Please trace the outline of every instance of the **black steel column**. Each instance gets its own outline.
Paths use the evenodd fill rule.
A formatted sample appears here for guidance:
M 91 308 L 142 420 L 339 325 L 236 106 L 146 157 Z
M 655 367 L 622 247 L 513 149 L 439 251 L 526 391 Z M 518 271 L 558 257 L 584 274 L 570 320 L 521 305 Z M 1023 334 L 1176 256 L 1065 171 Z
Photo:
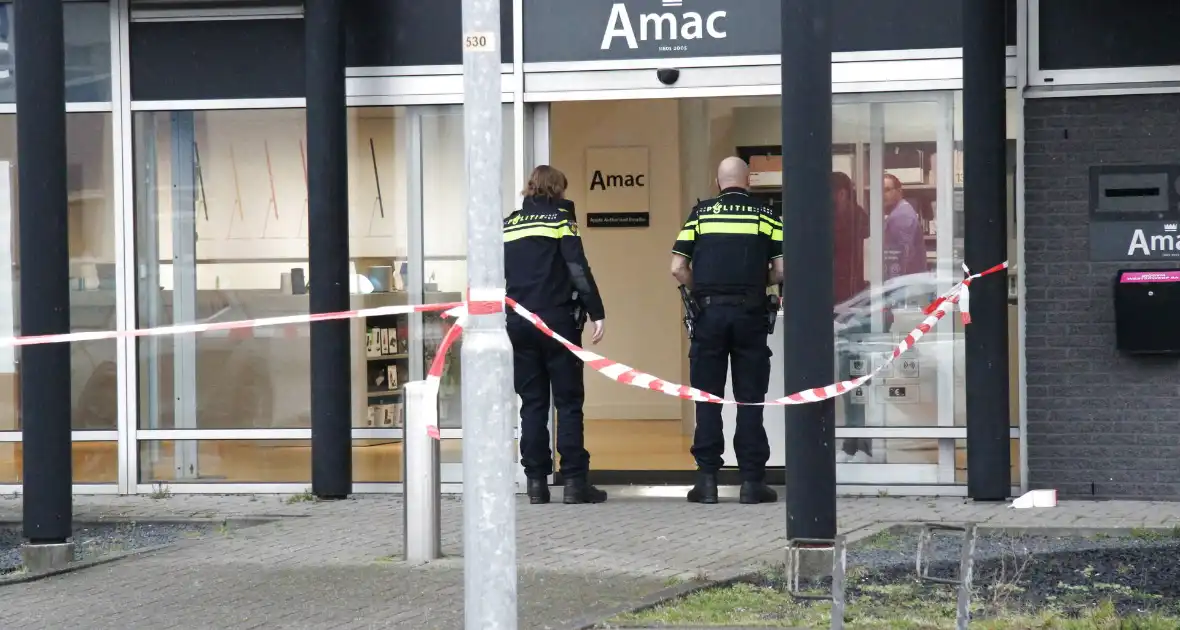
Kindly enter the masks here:
M 347 171 L 347 117 L 345 95 L 344 0 L 307 0 L 305 4 L 306 106 L 309 214 L 309 288 L 311 313 L 349 310 L 349 263 Z M 350 325 L 346 320 L 311 323 L 312 492 L 319 498 L 344 498 L 352 492 Z
M 783 355 L 786 393 L 829 385 L 835 374 L 832 314 L 834 303 L 833 282 L 834 220 L 830 189 L 832 109 L 831 86 L 831 0 L 782 0 L 782 94 L 783 188 L 790 193 L 783 205 L 785 282 L 784 340 Z M 788 538 L 832 538 L 836 532 L 835 465 L 835 402 L 831 401 L 786 407 L 786 497 Z
M 20 331 L 23 336 L 70 332 L 68 217 L 63 18 L 62 2 L 24 0 L 14 5 L 14 34 L 20 48 L 15 53 L 19 203 Z M 21 383 L 20 409 L 23 438 L 23 534 L 32 543 L 65 543 L 72 531 L 71 398 L 62 392 L 70 392 L 70 344 L 61 343 L 24 347 L 19 352 Z
M 964 185 L 964 242 L 966 263 L 972 271 L 981 271 L 1007 259 L 1007 252 L 1005 40 L 1004 3 L 993 0 L 964 0 L 963 97 Z M 1006 276 L 993 275 L 972 284 L 970 305 L 973 323 L 966 327 L 965 341 L 968 495 L 975 500 L 1004 500 L 1010 492 L 1008 320 Z

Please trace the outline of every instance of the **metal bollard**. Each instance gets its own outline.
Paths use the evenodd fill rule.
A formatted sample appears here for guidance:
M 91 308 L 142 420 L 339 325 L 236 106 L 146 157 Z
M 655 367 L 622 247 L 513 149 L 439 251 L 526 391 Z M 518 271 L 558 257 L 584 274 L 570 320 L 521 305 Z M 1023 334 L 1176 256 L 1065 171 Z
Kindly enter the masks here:
M 973 580 L 974 562 L 977 534 L 977 524 L 968 522 L 962 526 L 945 525 L 934 523 L 925 523 L 920 531 L 916 559 L 916 570 L 919 579 L 928 582 L 957 586 L 956 630 L 967 630 L 970 620 L 970 599 Z M 929 547 L 934 536 L 937 532 L 961 532 L 963 540 L 961 548 L 959 574 L 956 578 L 939 578 L 928 575 L 929 567 L 925 563 L 923 558 L 929 554 Z
M 411 562 L 427 562 L 441 558 L 440 458 L 439 443 L 428 435 L 427 426 L 437 426 L 438 408 L 434 389 L 424 381 L 415 381 L 405 384 L 405 417 L 403 437 L 404 467 L 404 545 L 405 560 Z
M 838 535 L 833 539 L 792 539 L 788 541 L 786 561 L 786 577 L 788 593 L 797 600 L 831 601 L 832 605 L 830 617 L 832 630 L 844 630 L 844 614 L 846 606 L 846 538 L 842 535 Z M 813 550 L 831 549 L 833 555 L 831 575 L 832 579 L 830 593 L 806 593 L 800 590 L 800 583 L 801 551 L 809 548 Z

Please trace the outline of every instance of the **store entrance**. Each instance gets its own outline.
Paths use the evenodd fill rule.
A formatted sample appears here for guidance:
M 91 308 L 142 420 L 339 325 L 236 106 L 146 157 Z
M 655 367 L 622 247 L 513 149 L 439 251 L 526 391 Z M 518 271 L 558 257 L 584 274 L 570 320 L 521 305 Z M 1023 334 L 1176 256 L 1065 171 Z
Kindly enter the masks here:
M 682 327 L 680 302 L 668 269 L 671 243 L 695 201 L 716 194 L 714 168 L 723 157 L 737 154 L 751 164 L 751 192 L 782 207 L 781 109 L 779 97 L 730 97 L 710 99 L 570 102 L 550 105 L 550 162 L 569 177 L 568 195 L 577 205 L 585 247 L 607 307 L 607 337 L 594 351 L 667 381 L 688 383 L 688 343 Z M 960 152 L 955 149 L 955 95 L 946 91 L 905 94 L 838 95 L 834 100 L 832 181 L 836 216 L 836 368 L 832 382 L 860 375 L 876 366 L 923 317 L 923 306 L 958 280 L 962 257 Z M 838 482 L 868 489 L 908 485 L 916 489 L 962 483 L 965 465 L 962 329 L 957 321 L 946 321 L 909 354 L 867 386 L 837 401 L 837 442 Z M 690 484 L 696 468 L 689 451 L 695 424 L 692 403 L 615 383 L 592 372 L 586 373 L 586 441 L 596 484 Z M 783 483 L 785 414 L 780 406 L 765 410 L 765 424 L 771 445 L 768 481 Z M 773 353 L 770 397 L 783 396 L 781 318 L 770 344 Z M 727 468 L 737 468 L 731 445 L 735 410 L 726 406 Z M 786 309 L 799 297 L 786 296 Z

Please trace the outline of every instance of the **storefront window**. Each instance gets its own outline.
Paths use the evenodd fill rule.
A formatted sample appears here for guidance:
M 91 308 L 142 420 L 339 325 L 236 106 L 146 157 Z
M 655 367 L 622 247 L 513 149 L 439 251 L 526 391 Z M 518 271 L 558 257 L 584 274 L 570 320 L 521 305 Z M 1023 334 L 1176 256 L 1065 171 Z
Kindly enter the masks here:
M 425 301 L 429 303 L 447 302 L 461 300 L 467 285 L 467 197 L 464 149 L 464 115 L 460 106 L 420 107 L 423 151 L 422 172 L 422 192 Z M 460 344 L 456 343 L 448 357 L 440 388 L 440 427 L 446 429 L 462 428 Z M 500 199 L 486 201 L 500 204 L 502 208 L 514 208 L 517 191 L 514 186 L 512 108 L 506 105 L 502 110 L 502 186 Z M 424 321 L 424 344 L 429 359 L 447 324 L 434 316 L 425 316 Z
M 111 86 L 110 3 L 104 2 L 67 2 L 63 5 L 66 87 L 66 99 L 70 102 L 106 102 L 111 100 Z M 13 31 L 13 2 L 0 3 L 0 103 L 15 103 L 15 56 L 19 54 Z
M 952 115 L 950 94 L 915 94 L 906 98 L 876 101 L 871 96 L 834 107 L 832 188 L 835 217 L 835 272 L 837 379 L 844 380 L 867 374 L 885 361 L 899 341 L 925 319 L 924 307 L 961 276 L 953 271 L 961 257 L 961 243 L 949 205 L 952 187 L 949 179 L 951 138 L 946 125 Z M 837 425 L 845 427 L 932 427 L 950 421 L 954 402 L 954 352 L 962 340 L 945 321 L 919 344 L 863 387 L 837 400 Z M 892 464 L 897 482 L 952 483 L 952 478 L 940 478 L 936 465 L 951 457 L 937 440 L 887 440 L 847 437 L 837 441 L 837 461 L 855 464 Z M 841 482 L 849 483 L 857 468 L 844 469 Z
M 410 130 L 404 108 L 369 107 L 349 109 L 349 208 L 351 269 L 358 279 L 353 288 L 355 306 L 367 308 L 410 303 L 408 288 L 409 236 L 407 172 Z M 410 355 L 407 335 L 411 326 L 411 316 L 401 315 L 354 320 L 353 428 L 401 429 L 404 422 L 404 384 L 410 374 Z M 404 450 L 400 436 L 380 439 L 354 440 L 353 461 L 355 482 L 400 482 Z
M 72 475 L 74 484 L 113 484 L 117 482 L 118 468 L 118 443 L 114 441 L 74 441 L 71 446 L 72 454 Z M 24 458 L 23 445 L 17 441 L 12 443 L 0 443 L 0 484 L 23 484 L 23 468 Z
M 300 110 L 230 110 L 202 112 L 144 112 L 135 114 L 136 210 L 137 254 L 140 279 L 138 312 L 140 328 L 184 323 L 230 321 L 306 313 L 309 306 L 303 284 L 307 271 L 307 199 L 304 164 L 304 112 Z M 225 429 L 309 427 L 309 326 L 295 326 L 145 339 L 140 342 L 140 429 Z
M 309 309 L 302 279 L 307 275 L 307 203 L 304 110 L 225 110 L 194 112 L 145 112 L 135 114 L 137 253 L 142 274 L 139 301 L 140 327 L 195 321 L 225 321 L 304 313 Z M 362 308 L 411 303 L 411 264 L 421 255 L 423 295 L 426 302 L 460 301 L 466 284 L 466 203 L 462 108 L 373 108 L 349 109 L 349 220 L 353 307 Z M 140 429 L 285 429 L 310 427 L 310 327 L 303 325 L 140 341 Z M 428 365 L 449 322 L 436 316 L 389 316 L 352 322 L 353 429 L 401 429 L 404 419 L 403 385 L 412 376 L 411 360 Z M 307 480 L 310 459 L 296 441 L 237 442 L 234 448 L 219 448 L 220 441 L 144 442 L 141 481 L 209 479 L 267 482 Z M 369 437 L 355 441 L 359 481 L 400 481 L 401 441 L 393 431 L 387 439 Z M 461 428 L 458 350 L 451 353 L 441 388 L 442 427 Z M 505 107 L 505 190 L 501 202 L 513 202 L 511 110 Z M 282 449 L 281 475 L 238 468 L 279 455 L 246 455 L 251 450 Z M 410 235 L 410 208 L 422 207 L 422 238 Z M 421 198 L 408 183 L 410 172 L 421 173 Z
M 67 115 L 67 164 L 71 330 L 77 332 L 115 329 L 114 206 L 110 115 L 105 113 L 76 113 Z M 76 431 L 117 429 L 116 345 L 113 341 L 72 342 L 69 393 L 72 399 L 71 427 Z M 19 264 L 16 116 L 0 115 L 0 337 L 19 334 Z M 113 443 L 87 442 L 75 444 L 75 480 L 80 483 L 113 483 L 118 461 Z M 0 432 L 17 432 L 22 427 L 19 403 L 20 371 L 19 351 L 0 352 Z M 0 483 L 16 483 L 21 476 L 20 443 L 0 443 Z

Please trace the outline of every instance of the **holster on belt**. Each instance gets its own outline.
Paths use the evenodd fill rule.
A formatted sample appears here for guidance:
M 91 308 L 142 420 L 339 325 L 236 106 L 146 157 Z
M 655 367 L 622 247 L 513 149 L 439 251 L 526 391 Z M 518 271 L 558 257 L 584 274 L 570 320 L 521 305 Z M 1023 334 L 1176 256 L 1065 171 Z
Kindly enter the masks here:
M 693 340 L 695 322 L 700 313 L 700 308 L 685 285 L 679 285 L 678 289 L 681 297 L 685 312 L 683 320 L 689 340 Z
M 578 292 L 574 291 L 572 294 L 572 314 L 575 324 L 576 330 L 581 331 L 583 330 L 587 319 L 587 314 L 585 308 L 580 299 Z
M 768 334 L 773 334 L 781 304 L 781 297 L 777 295 L 769 294 L 767 296 L 767 308 Z

